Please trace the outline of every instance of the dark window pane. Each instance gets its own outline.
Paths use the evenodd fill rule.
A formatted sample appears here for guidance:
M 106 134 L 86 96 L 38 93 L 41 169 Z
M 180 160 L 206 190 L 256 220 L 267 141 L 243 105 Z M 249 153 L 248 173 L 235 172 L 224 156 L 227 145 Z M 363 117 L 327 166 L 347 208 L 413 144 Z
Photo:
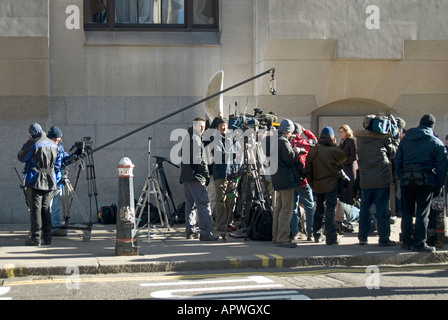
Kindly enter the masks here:
M 214 14 L 214 0 L 193 0 L 193 24 L 208 25 L 212 25 L 215 23 Z
M 107 21 L 107 0 L 84 0 L 84 21 L 87 23 L 92 23 L 105 24 Z

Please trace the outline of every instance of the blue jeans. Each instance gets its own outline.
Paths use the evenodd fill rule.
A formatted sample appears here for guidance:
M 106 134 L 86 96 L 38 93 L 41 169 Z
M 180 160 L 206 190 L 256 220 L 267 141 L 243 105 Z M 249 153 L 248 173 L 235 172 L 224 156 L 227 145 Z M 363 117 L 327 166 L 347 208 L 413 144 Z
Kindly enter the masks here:
M 299 202 L 301 202 L 305 210 L 306 220 L 306 231 L 308 236 L 311 236 L 313 233 L 314 207 L 314 200 L 312 190 L 308 183 L 304 186 L 299 188 L 294 189 L 294 203 L 295 205 L 293 215 L 290 223 L 291 235 L 296 235 L 299 231 L 298 227 L 299 219 L 298 212 L 299 214 Z
M 336 242 L 337 238 L 337 234 L 336 229 L 334 223 L 335 210 L 337 202 L 338 185 L 334 189 L 327 193 L 321 194 L 316 193 L 316 210 L 314 216 L 314 220 L 313 231 L 315 239 L 317 239 L 322 236 L 323 232 L 322 227 L 324 214 L 325 216 L 325 230 L 326 240 L 327 244 Z
M 390 214 L 388 207 L 390 196 L 390 187 L 383 188 L 361 189 L 361 207 L 359 219 L 359 228 L 358 239 L 361 241 L 367 241 L 369 233 L 371 222 L 370 208 L 374 202 L 375 203 L 376 215 L 379 239 L 379 244 L 384 244 L 390 241 Z

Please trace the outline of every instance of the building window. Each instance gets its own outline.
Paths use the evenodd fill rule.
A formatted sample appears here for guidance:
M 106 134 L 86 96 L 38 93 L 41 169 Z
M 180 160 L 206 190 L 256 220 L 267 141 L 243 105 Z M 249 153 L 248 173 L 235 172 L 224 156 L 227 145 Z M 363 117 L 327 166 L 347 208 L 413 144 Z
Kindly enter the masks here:
M 173 31 L 177 30 L 182 31 L 218 31 L 219 4 L 219 0 L 84 0 L 84 27 L 86 31 L 103 30 L 117 31 L 120 30 L 152 30 L 159 31 L 166 30 Z

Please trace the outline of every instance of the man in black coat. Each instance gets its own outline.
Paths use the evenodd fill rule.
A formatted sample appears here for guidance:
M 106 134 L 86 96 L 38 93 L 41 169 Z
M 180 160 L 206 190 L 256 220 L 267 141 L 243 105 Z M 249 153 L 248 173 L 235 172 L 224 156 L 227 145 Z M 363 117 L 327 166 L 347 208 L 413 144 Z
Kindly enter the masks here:
M 297 164 L 302 164 L 299 162 L 299 150 L 297 147 L 293 149 L 289 140 L 295 128 L 293 122 L 288 119 L 283 119 L 278 130 L 278 165 L 277 170 L 272 176 L 272 182 L 275 193 L 275 202 L 273 216 L 273 242 L 279 246 L 292 248 L 296 247 L 296 243 L 293 243 L 290 238 L 290 223 L 294 208 L 294 188 L 300 186 L 301 178 L 296 167 Z
M 185 215 L 187 218 L 186 227 L 187 239 L 196 238 L 198 234 L 196 230 L 196 217 L 199 221 L 200 235 L 200 241 L 216 241 L 219 237 L 213 235 L 212 230 L 212 218 L 209 199 L 206 187 L 209 183 L 210 179 L 206 161 L 205 150 L 201 135 L 205 132 L 205 119 L 201 118 L 196 118 L 193 122 L 193 126 L 188 129 L 188 135 L 184 137 L 182 144 L 182 157 L 180 181 L 184 186 L 185 195 L 186 199 L 185 204 Z M 196 211 L 193 209 L 196 204 Z

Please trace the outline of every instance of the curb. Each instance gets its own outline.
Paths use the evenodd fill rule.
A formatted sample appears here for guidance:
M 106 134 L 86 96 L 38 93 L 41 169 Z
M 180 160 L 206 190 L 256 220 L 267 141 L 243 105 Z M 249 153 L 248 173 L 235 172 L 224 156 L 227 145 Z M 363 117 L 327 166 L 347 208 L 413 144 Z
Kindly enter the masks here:
M 98 263 L 89 265 L 83 265 L 77 266 L 80 274 L 102 274 L 135 273 L 177 272 L 188 271 L 213 270 L 267 269 L 272 268 L 280 269 L 284 268 L 303 267 L 339 267 L 344 266 L 348 267 L 359 266 L 386 265 L 434 264 L 448 262 L 448 252 L 441 251 L 432 253 L 414 253 L 414 252 L 378 254 L 368 254 L 356 256 L 350 255 L 282 258 L 280 265 L 278 257 L 271 256 L 267 256 L 263 259 L 257 258 L 237 258 L 231 261 L 225 259 L 210 261 L 182 261 L 141 263 L 105 264 Z M 45 267 L 8 265 L 8 266 L 0 268 L 0 278 L 7 278 L 31 276 L 66 276 L 71 274 L 73 270 L 66 266 L 51 266 Z

